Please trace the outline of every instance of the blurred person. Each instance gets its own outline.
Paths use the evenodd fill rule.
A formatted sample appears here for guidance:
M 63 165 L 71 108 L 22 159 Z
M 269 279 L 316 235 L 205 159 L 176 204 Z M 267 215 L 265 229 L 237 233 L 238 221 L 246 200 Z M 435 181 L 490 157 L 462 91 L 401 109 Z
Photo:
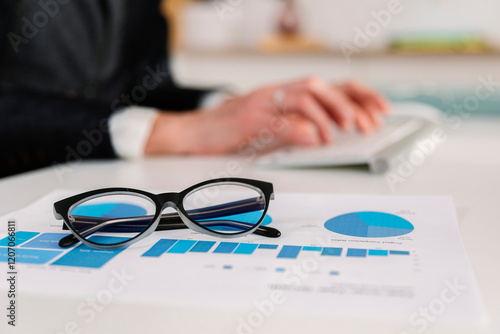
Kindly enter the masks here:
M 346 131 L 355 128 L 366 134 L 380 126 L 380 114 L 388 111 L 388 103 L 382 96 L 356 81 L 333 85 L 314 77 L 259 88 L 245 95 L 228 97 L 224 90 L 179 87 L 170 74 L 168 53 L 166 47 L 168 25 L 159 10 L 160 0 L 137 1 L 129 0 L 1 0 L 0 5 L 0 118 L 1 151 L 0 156 L 0 177 L 59 163 L 88 158 L 137 158 L 145 155 L 194 154 L 222 154 L 236 152 L 245 144 L 256 138 L 263 128 L 273 132 L 272 148 L 287 145 L 316 146 L 332 142 L 331 128 L 332 122 Z

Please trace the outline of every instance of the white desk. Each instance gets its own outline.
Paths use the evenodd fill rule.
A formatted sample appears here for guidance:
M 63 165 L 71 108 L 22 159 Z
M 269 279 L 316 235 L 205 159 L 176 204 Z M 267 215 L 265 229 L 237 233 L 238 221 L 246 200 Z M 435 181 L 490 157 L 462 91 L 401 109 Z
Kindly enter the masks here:
M 238 176 L 273 181 L 277 193 L 284 192 L 355 194 L 452 195 L 458 211 L 459 223 L 466 250 L 478 280 L 483 299 L 491 319 L 489 326 L 481 330 L 431 327 L 427 333 L 500 333 L 500 244 L 498 240 L 500 233 L 500 118 L 472 118 L 467 120 L 457 129 L 447 129 L 448 140 L 421 166 L 392 192 L 384 177 L 369 174 L 364 170 L 334 169 L 299 170 L 270 170 L 254 169 L 245 157 L 165 158 L 149 159 L 137 162 L 114 161 L 86 162 L 76 167 L 60 181 L 50 168 L 0 180 L 0 215 L 22 207 L 55 188 L 82 188 L 89 189 L 110 186 L 127 186 L 146 189 L 160 189 L 178 191 L 196 182 L 212 177 L 225 170 L 228 161 L 235 159 L 241 164 L 241 171 Z M 111 304 L 86 329 L 88 333 L 107 333 L 111 332 L 136 333 L 164 332 L 165 328 L 169 328 L 169 333 L 210 333 L 227 319 L 238 317 L 233 313 L 222 313 L 211 310 L 209 305 L 201 305 L 196 309 L 187 309 L 180 307 L 169 309 L 161 305 L 139 304 L 129 305 Z M 344 332 L 349 333 L 398 333 L 406 329 L 410 334 L 416 331 L 404 324 L 329 318 L 283 317 L 269 317 L 266 325 L 254 333 Z M 20 290 L 18 320 L 23 326 L 23 333 L 54 333 L 75 317 L 75 309 L 79 302 L 69 297 L 63 300 L 55 300 L 49 297 L 24 295 Z

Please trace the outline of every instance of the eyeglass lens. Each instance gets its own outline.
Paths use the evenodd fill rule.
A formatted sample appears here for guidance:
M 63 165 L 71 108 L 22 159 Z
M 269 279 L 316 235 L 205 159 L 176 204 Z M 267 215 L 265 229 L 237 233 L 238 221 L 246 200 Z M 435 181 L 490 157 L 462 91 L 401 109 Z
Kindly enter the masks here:
M 224 234 L 235 234 L 250 230 L 260 221 L 264 214 L 265 200 L 262 194 L 257 189 L 235 184 L 220 184 L 218 185 L 211 185 L 189 193 L 184 199 L 183 205 L 191 220 L 195 221 L 208 230 Z
M 145 230 L 153 220 L 156 208 L 154 203 L 149 199 L 132 193 L 130 194 L 109 194 L 87 200 L 80 203 L 69 211 L 70 223 L 79 235 L 98 244 L 110 245 L 132 239 Z M 183 201 L 183 205 L 189 219 L 196 222 L 207 230 L 222 234 L 235 234 L 250 230 L 263 218 L 265 206 L 265 199 L 259 190 L 238 184 L 216 184 L 199 188 L 187 194 Z

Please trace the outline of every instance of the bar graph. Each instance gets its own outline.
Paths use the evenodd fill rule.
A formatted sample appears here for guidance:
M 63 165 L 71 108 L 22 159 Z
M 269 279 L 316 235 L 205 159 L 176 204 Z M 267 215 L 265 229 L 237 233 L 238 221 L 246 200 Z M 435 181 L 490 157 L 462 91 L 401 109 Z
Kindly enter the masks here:
M 398 258 L 410 256 L 410 250 L 394 250 L 339 247 L 326 247 L 315 245 L 296 245 L 290 244 L 282 245 L 278 244 L 217 241 L 182 239 L 161 239 L 142 253 L 141 258 L 156 258 L 174 256 L 188 256 L 194 254 L 209 256 L 229 255 L 235 259 L 239 256 L 264 256 L 286 261 L 297 259 L 301 256 L 316 254 L 323 257 L 337 258 L 341 257 L 355 259 L 370 258 L 375 259 Z M 128 248 L 108 250 L 102 250 L 91 248 L 82 244 L 69 248 L 62 248 L 58 246 L 58 242 L 67 233 L 46 233 L 19 231 L 16 234 L 16 261 L 20 263 L 37 264 L 45 264 L 61 266 L 92 268 L 99 269 Z M 0 262 L 8 262 L 8 253 L 9 237 L 0 239 Z M 112 239 L 113 243 L 122 241 L 124 238 L 109 236 L 93 236 L 89 239 L 101 242 L 106 241 L 96 239 Z
M 353 248 L 327 247 L 315 246 L 286 245 L 227 242 L 225 242 L 167 239 L 161 239 L 141 256 L 146 257 L 158 257 L 173 254 L 200 253 L 222 254 L 245 255 L 251 255 L 264 252 L 268 255 L 274 255 L 278 259 L 297 259 L 302 254 L 310 254 L 316 251 L 320 256 L 335 257 L 340 257 L 345 254 L 345 257 L 352 258 L 383 257 L 396 256 L 400 255 L 409 256 L 411 252 L 404 250 L 391 250 L 375 249 Z

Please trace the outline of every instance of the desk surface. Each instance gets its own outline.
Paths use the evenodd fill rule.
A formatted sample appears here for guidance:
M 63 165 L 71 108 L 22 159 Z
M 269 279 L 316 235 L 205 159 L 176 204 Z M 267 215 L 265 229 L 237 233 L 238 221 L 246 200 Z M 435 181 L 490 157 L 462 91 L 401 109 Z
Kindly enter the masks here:
M 490 317 L 490 324 L 483 330 L 473 332 L 500 333 L 500 268 L 498 259 L 500 255 L 500 225 L 498 221 L 500 214 L 500 153 L 500 118 L 473 117 L 465 120 L 458 128 L 445 127 L 447 139 L 429 158 L 403 181 L 391 189 L 384 175 L 372 175 L 363 169 L 346 169 L 336 168 L 288 170 L 256 169 L 252 165 L 253 156 L 153 158 L 135 162 L 117 161 L 84 162 L 71 166 L 62 177 L 50 168 L 0 180 L 0 215 L 22 207 L 55 188 L 74 188 L 89 189 L 108 186 L 126 186 L 147 189 L 160 189 L 178 191 L 194 183 L 208 178 L 227 175 L 255 178 L 273 182 L 277 193 L 290 192 L 352 194 L 411 195 L 452 195 L 457 208 L 460 229 L 466 250 L 477 278 L 484 302 Z M 158 332 L 165 320 L 180 332 L 206 332 L 206 326 L 223 320 L 221 315 L 200 306 L 199 310 L 185 309 L 166 310 L 160 305 L 114 305 L 106 309 L 106 316 L 100 317 L 88 327 L 91 333 L 106 332 L 112 327 L 125 332 Z M 50 332 L 55 330 L 50 324 L 55 319 L 63 325 L 72 319 L 77 302 L 72 300 L 51 300 L 30 296 L 23 296 L 21 291 L 20 305 L 29 305 L 19 318 L 31 332 Z M 320 332 L 333 328 L 347 332 L 400 333 L 393 324 L 357 321 L 335 321 L 331 319 L 307 319 L 295 316 L 291 318 L 271 321 L 267 328 L 269 332 L 292 332 L 309 331 L 313 328 Z M 432 326 L 428 332 L 436 333 L 461 332 Z

